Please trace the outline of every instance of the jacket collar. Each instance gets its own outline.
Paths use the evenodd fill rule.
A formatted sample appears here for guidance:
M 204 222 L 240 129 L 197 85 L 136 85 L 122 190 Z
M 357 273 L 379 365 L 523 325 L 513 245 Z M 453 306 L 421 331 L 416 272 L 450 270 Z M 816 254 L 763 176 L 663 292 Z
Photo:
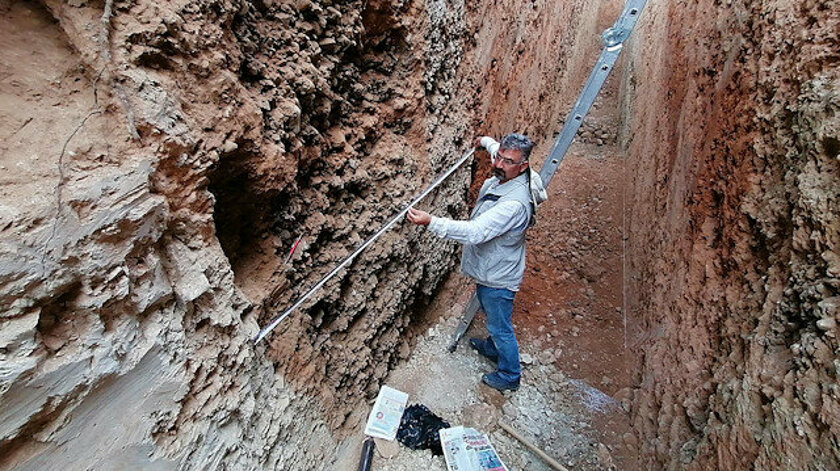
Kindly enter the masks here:
M 498 177 L 494 176 L 492 178 L 491 184 L 487 191 L 488 194 L 492 194 L 500 196 L 503 196 L 515 188 L 521 186 L 527 186 L 528 170 L 527 168 L 523 173 L 503 183 L 499 183 Z

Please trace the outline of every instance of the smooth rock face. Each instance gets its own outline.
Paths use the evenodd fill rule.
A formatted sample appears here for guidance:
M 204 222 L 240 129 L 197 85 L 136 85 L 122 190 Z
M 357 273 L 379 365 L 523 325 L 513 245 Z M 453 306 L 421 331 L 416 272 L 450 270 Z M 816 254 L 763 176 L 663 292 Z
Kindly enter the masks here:
M 731 2 L 648 2 L 628 56 L 630 73 L 624 82 L 627 123 L 623 139 L 629 143 L 628 246 L 631 340 L 641 358 L 632 414 L 645 469 L 837 469 L 840 457 L 836 444 L 840 435 L 836 329 L 829 307 L 840 291 L 836 261 L 840 252 L 840 185 L 838 86 L 840 82 L 837 1 L 760 2 L 743 0 Z

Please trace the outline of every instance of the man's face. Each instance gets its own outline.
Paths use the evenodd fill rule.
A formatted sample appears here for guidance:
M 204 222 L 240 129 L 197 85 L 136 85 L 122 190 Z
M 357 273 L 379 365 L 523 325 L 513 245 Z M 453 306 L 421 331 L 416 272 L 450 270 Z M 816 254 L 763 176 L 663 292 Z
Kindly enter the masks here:
M 522 160 L 522 151 L 511 149 L 500 149 L 493 163 L 493 175 L 499 178 L 500 182 L 505 182 L 517 176 L 528 167 L 528 162 Z

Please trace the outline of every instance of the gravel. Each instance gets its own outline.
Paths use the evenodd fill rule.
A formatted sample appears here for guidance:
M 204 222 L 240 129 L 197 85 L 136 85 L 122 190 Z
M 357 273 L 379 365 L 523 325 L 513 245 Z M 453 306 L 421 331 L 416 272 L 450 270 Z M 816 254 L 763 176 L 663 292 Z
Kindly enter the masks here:
M 518 392 L 501 394 L 480 383 L 481 374 L 494 370 L 494 365 L 468 348 L 463 340 L 455 353 L 448 353 L 446 348 L 458 317 L 451 317 L 430 328 L 419 342 L 410 358 L 391 373 L 385 383 L 409 394 L 409 404 L 420 403 L 452 424 L 472 426 L 488 435 L 504 463 L 512 470 L 551 471 L 550 467 L 497 425 L 499 420 L 506 422 L 550 455 L 571 469 L 580 470 L 598 470 L 615 469 L 609 449 L 598 441 L 590 422 L 599 414 L 622 413 L 618 402 L 585 382 L 569 378 L 552 364 L 542 361 L 554 358 L 550 348 L 540 351 L 527 351 L 528 345 L 521 346 L 523 357 L 531 359 L 529 364 L 524 364 L 522 383 Z M 389 459 L 376 455 L 372 468 L 379 471 L 446 471 L 444 457 L 434 457 L 429 450 L 414 451 L 400 445 L 398 453 Z M 466 337 L 481 335 L 482 323 L 477 319 Z

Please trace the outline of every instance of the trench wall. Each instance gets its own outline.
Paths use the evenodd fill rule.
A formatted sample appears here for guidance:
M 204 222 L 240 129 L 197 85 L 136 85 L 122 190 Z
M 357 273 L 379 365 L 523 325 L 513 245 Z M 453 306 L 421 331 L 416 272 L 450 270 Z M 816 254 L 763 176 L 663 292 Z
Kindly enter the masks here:
M 0 266 L 0 469 L 329 469 L 343 443 L 341 428 L 351 410 L 373 392 L 391 364 L 408 355 L 409 337 L 401 335 L 454 263 L 454 247 L 438 244 L 407 228 L 390 235 L 327 288 L 327 295 L 260 347 L 249 342 L 262 325 L 396 211 L 401 203 L 459 154 L 464 132 L 453 98 L 454 66 L 460 62 L 463 7 L 457 3 L 409 2 L 84 1 L 4 2 L 0 95 L 3 134 Z M 453 215 L 464 210 L 465 171 L 435 195 L 435 204 Z M 302 241 L 291 260 L 285 255 L 298 236 Z
M 757 2 L 649 2 L 631 46 L 622 87 L 625 143 L 628 151 L 627 291 L 630 295 L 631 343 L 640 360 L 632 417 L 645 469 L 837 469 L 840 408 L 837 327 L 840 286 L 840 194 L 838 63 L 838 3 L 833 1 Z
M 409 355 L 414 327 L 441 281 L 455 267 L 457 248 L 411 227 L 397 227 L 256 348 L 249 342 L 258 329 L 313 284 L 459 155 L 478 132 L 551 133 L 538 123 L 554 117 L 560 104 L 540 108 L 542 90 L 527 79 L 536 76 L 542 87 L 574 82 L 566 64 L 598 46 L 578 26 L 597 27 L 598 2 L 583 0 L 561 5 L 552 2 L 370 1 L 366 2 L 202 0 L 49 1 L 0 4 L 0 98 L 2 135 L 0 213 L 0 469 L 330 469 L 345 445 L 346 427 L 359 424 L 352 411 L 374 394 L 391 366 Z M 464 216 L 470 177 L 480 165 L 462 169 L 426 203 L 437 215 Z M 540 66 L 522 77 L 495 78 L 498 66 L 508 72 L 537 58 Z M 533 38 L 544 24 L 561 39 L 544 48 Z M 504 107 L 509 97 L 520 97 L 513 112 Z M 286 255 L 297 239 L 301 241 L 292 257 Z

